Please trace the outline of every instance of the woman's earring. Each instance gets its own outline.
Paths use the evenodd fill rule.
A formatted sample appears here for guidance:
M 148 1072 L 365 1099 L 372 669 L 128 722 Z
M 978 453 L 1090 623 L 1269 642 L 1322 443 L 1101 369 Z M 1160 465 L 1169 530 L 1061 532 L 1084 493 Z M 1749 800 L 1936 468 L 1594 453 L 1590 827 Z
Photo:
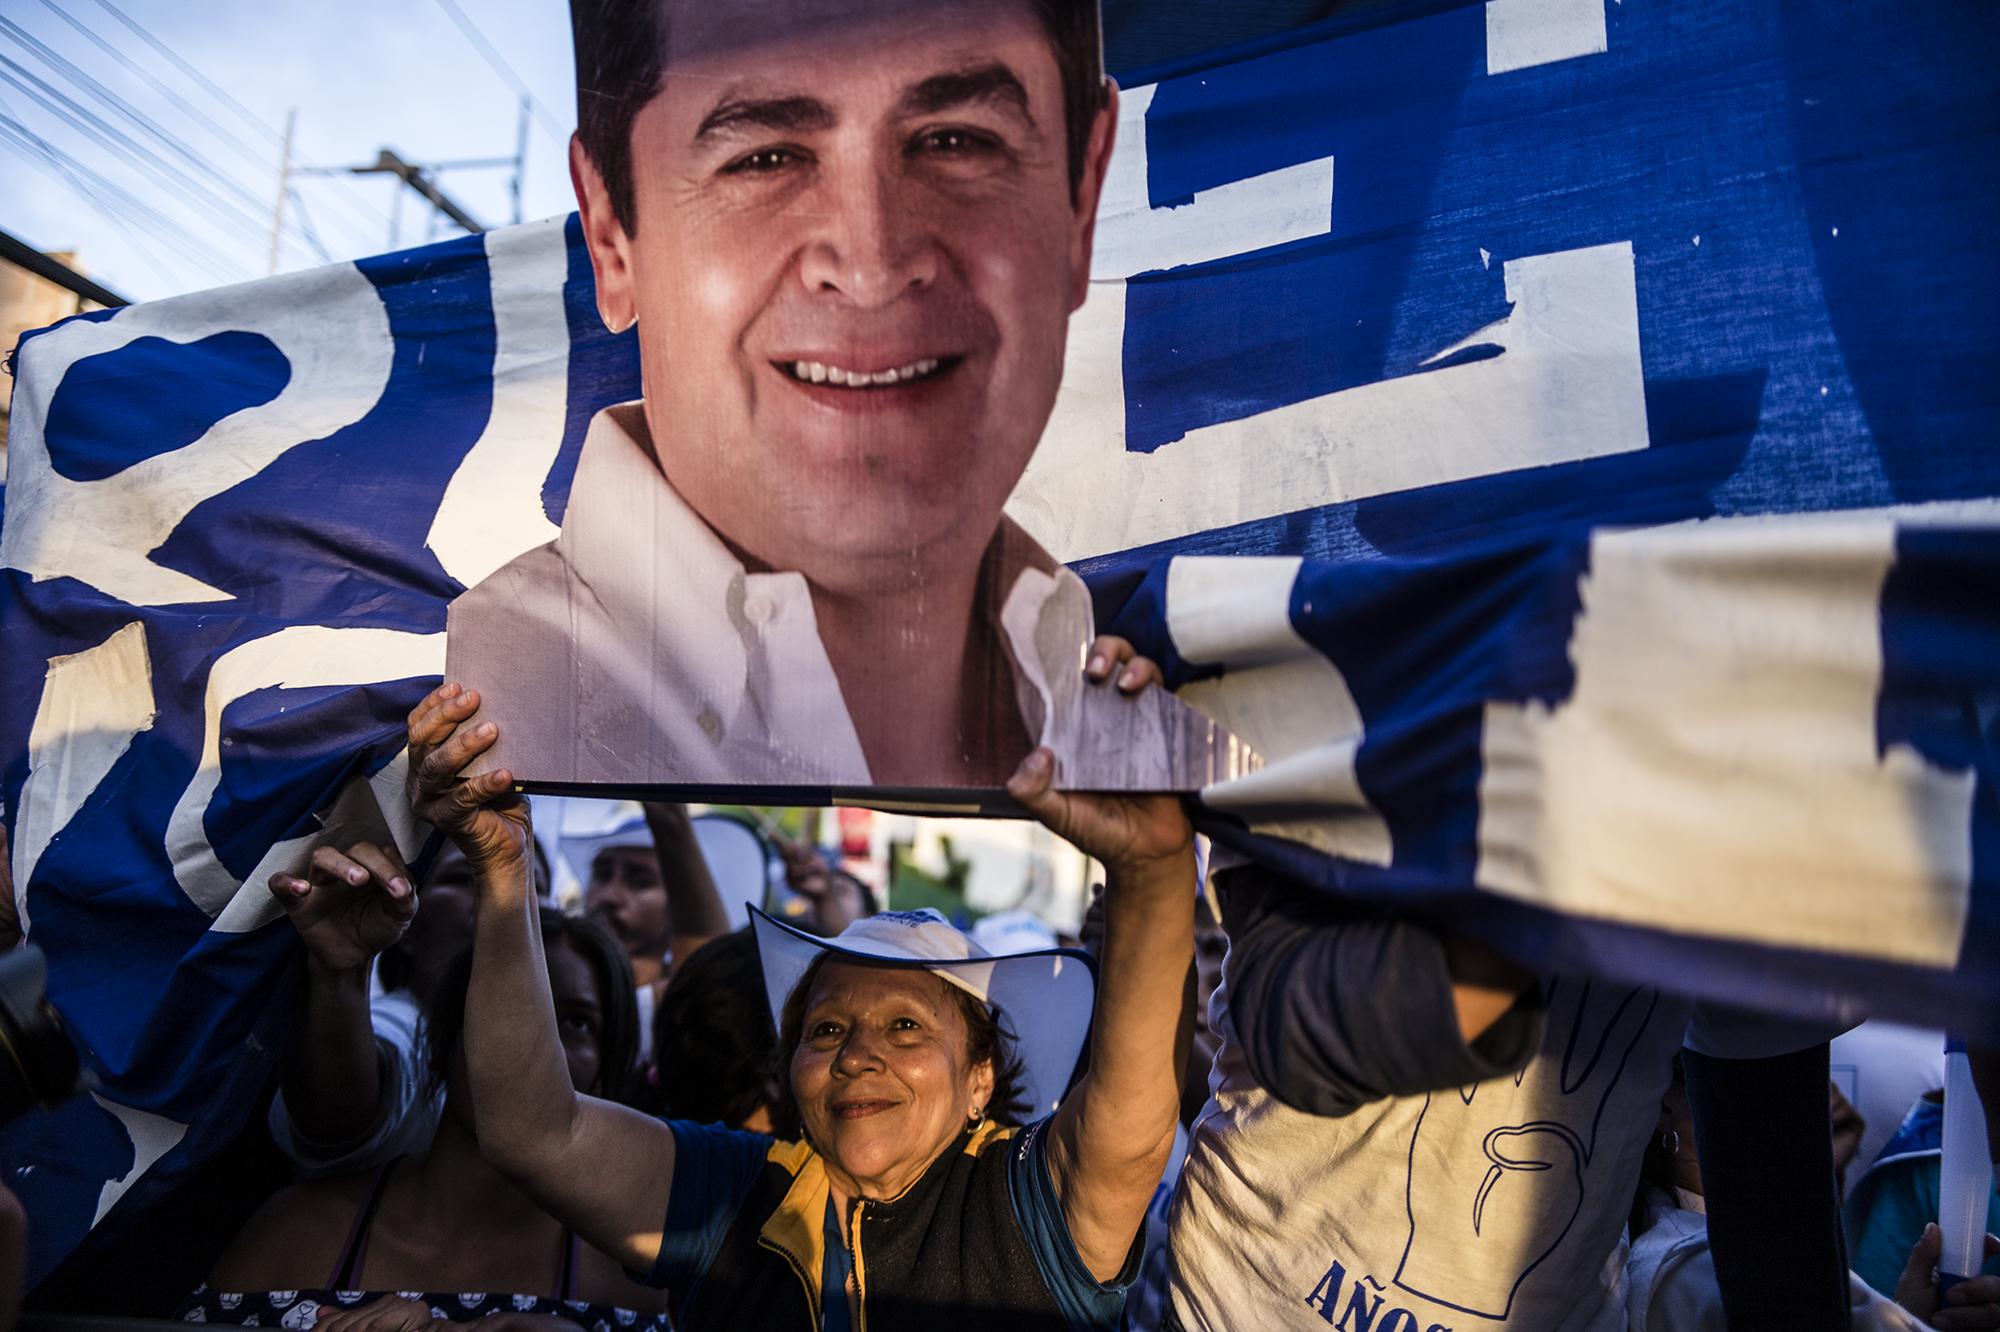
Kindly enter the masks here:
M 976 1126 L 983 1120 L 984 1114 L 984 1106 L 974 1108 L 969 1114 L 968 1118 L 971 1124 Z
M 1681 1145 L 1680 1138 L 1677 1130 L 1669 1129 L 1661 1132 L 1659 1139 L 1659 1144 L 1664 1154 L 1670 1157 L 1678 1156 Z

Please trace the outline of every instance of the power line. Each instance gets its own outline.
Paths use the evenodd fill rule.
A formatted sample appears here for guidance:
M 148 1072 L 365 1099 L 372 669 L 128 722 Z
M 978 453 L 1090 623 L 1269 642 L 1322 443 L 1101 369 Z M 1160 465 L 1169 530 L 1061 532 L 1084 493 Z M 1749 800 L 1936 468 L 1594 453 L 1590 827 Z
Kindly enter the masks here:
M 128 71 L 142 80 L 183 115 L 233 150 L 236 155 L 265 175 L 275 174 L 277 167 L 273 160 L 245 141 L 241 136 L 192 103 L 112 42 L 56 4 L 56 0 L 41 0 L 42 5 L 63 22 Z M 346 192 L 328 196 L 343 207 L 343 220 L 350 225 L 364 228 L 367 235 L 373 238 L 387 213 Z M 363 247 L 372 248 L 372 240 Z
M 0 128 L 19 153 L 24 140 L 35 152 L 29 158 L 58 173 L 131 241 L 155 267 L 156 272 L 169 286 L 178 286 L 161 271 L 159 257 L 144 241 L 143 231 L 150 231 L 174 245 L 177 251 L 224 283 L 243 280 L 245 272 L 232 268 L 230 258 L 186 228 L 39 136 L 12 115 L 0 115 Z M 128 230 L 136 224 L 142 232 Z
M 538 122 L 558 148 L 567 151 L 569 134 L 541 102 L 525 82 L 454 0 L 437 0 L 438 4 L 453 20 L 486 61 L 533 110 Z
M 123 225 L 112 206 L 58 160 L 45 142 L 25 131 L 16 131 L 17 122 L 0 116 L 0 145 L 70 188 L 106 223 L 122 231 Z M 129 238 L 135 252 L 165 287 L 172 288 L 181 284 L 167 274 L 158 256 L 135 234 Z
M 299 187 L 281 184 L 285 200 L 298 205 L 276 225 L 266 204 L 190 140 L 13 21 L 0 16 L 0 34 L 112 114 L 111 121 L 25 66 L 0 53 L 0 83 L 20 89 L 46 114 L 172 193 L 175 207 L 190 206 L 203 225 L 220 228 L 236 246 L 253 230 L 263 239 L 275 233 L 299 255 L 301 238 L 321 263 L 333 261 Z M 192 261 L 215 273 L 218 260 L 233 269 L 240 261 L 195 234 L 176 212 L 163 212 L 52 144 L 12 115 L 1 124 L 10 151 L 61 177 L 110 221 L 115 214 L 157 271 L 161 264 L 140 239 L 146 233 L 166 237 Z M 60 20 L 163 97 L 188 120 L 260 172 L 273 171 L 266 152 L 190 101 L 127 53 L 115 30 L 95 31 L 52 0 L 40 0 Z M 255 134 L 280 143 L 284 137 L 226 89 L 111 0 L 95 1 L 118 25 Z M 476 51 L 521 98 L 521 134 L 531 113 L 558 146 L 566 146 L 567 132 L 455 0 L 438 0 Z M 390 214 L 358 190 L 348 173 L 319 168 L 300 153 L 297 174 L 322 174 L 342 180 L 343 191 L 327 195 L 343 207 L 343 219 L 357 219 L 371 231 Z
M 227 207 L 228 201 L 200 189 L 158 156 L 5 55 L 0 55 L 0 80 L 11 84 L 79 133 L 178 194 L 199 211 L 203 209 L 212 225 L 247 226 L 253 234 L 260 231 L 264 224 L 258 215 Z
M 72 188 L 110 225 L 125 234 L 165 287 L 176 288 L 183 284 L 169 276 L 158 254 L 145 242 L 143 231 L 180 232 L 177 248 L 187 258 L 223 282 L 240 280 L 243 274 L 227 270 L 225 257 L 174 221 L 44 140 L 14 116 L 11 105 L 0 96 L 0 143 L 12 148 L 17 155 L 57 177 Z M 128 230 L 136 224 L 141 231 Z
M 263 133 L 275 143 L 282 143 L 282 135 L 264 122 L 234 97 L 127 15 L 109 0 L 97 0 L 98 4 L 130 31 L 219 101 L 230 108 L 249 125 Z
M 200 123 L 211 133 L 237 150 L 238 154 L 262 171 L 269 172 L 275 169 L 270 159 L 261 155 L 239 136 L 187 101 L 121 50 L 69 13 L 58 7 L 54 0 L 41 0 L 42 4 L 66 24 L 116 60 L 126 69 L 143 79 L 156 91 L 171 102 L 184 114 Z
M 152 34 L 109 0 L 96 0 L 97 4 L 108 12 L 121 24 L 213 97 L 228 107 L 241 119 L 276 145 L 283 144 L 283 135 Z M 365 201 L 351 181 L 335 176 L 344 183 L 354 198 L 374 212 L 376 221 L 386 222 L 390 219 L 386 213 Z M 298 158 L 301 165 L 309 167 L 317 165 L 299 153 Z
M 322 263 L 334 263 L 334 259 L 320 239 L 309 214 L 304 197 L 294 184 L 287 188 L 288 195 L 298 209 L 303 233 L 318 255 Z
M 106 197 L 107 192 L 123 192 L 88 168 L 63 154 L 17 119 L 11 103 L 0 95 L 0 130 L 8 134 L 8 144 L 16 153 L 59 179 L 79 195 L 106 222 L 122 232 L 114 200 Z M 159 257 L 137 232 L 128 236 L 139 254 L 168 287 L 179 285 L 168 277 Z M 154 221 L 161 226 L 171 225 L 171 220 L 153 211 Z M 136 210 L 152 211 L 137 199 L 130 201 Z M 92 183 L 93 179 L 105 188 L 102 192 Z
M 11 134 L 15 150 L 60 177 L 88 201 L 104 220 L 123 232 L 115 213 L 142 230 L 128 233 L 128 237 L 164 280 L 160 258 L 144 241 L 144 231 L 152 231 L 176 246 L 188 257 L 224 282 L 240 280 L 240 272 L 233 270 L 228 256 L 170 215 L 163 212 L 49 142 L 20 120 L 11 102 L 0 95 L 0 128 Z M 33 154 L 23 153 L 23 143 Z
M 163 128 L 146 115 L 4 16 L 0 16 L 0 32 L 40 57 L 54 72 L 61 74 L 167 148 L 172 153 L 234 195 L 250 211 L 236 210 L 237 218 L 255 228 L 262 228 L 263 204 L 232 177 L 221 171 L 214 163 Z M 161 171 L 173 173 L 175 169 L 149 152 L 145 155 Z M 20 66 L 0 55 L 0 63 L 25 74 Z M 130 151 L 143 148 L 120 135 L 120 139 Z M 86 115 L 73 101 L 63 100 L 74 110 Z M 199 205 L 209 202 L 197 195 L 194 201 Z M 102 129 L 110 133 L 109 127 L 91 118 Z M 77 129 L 74 119 L 63 117 Z M 92 133 L 100 144 L 104 140 Z M 176 175 L 172 183 L 180 184 Z

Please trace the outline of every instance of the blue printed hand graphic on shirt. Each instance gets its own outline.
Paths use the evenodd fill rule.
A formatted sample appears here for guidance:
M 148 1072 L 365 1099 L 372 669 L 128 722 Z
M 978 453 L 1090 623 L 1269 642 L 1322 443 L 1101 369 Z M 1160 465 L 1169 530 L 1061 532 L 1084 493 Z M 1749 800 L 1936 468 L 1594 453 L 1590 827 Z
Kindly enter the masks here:
M 1562 978 L 1549 984 L 1548 1044 L 1511 1082 L 1521 1093 L 1507 1097 L 1507 1079 L 1431 1093 L 1412 1137 L 1407 1201 L 1412 1230 L 1394 1284 L 1439 1304 L 1488 1318 L 1507 1318 L 1520 1283 L 1563 1239 L 1585 1200 L 1586 1176 L 1605 1106 L 1659 1001 L 1656 991 Z

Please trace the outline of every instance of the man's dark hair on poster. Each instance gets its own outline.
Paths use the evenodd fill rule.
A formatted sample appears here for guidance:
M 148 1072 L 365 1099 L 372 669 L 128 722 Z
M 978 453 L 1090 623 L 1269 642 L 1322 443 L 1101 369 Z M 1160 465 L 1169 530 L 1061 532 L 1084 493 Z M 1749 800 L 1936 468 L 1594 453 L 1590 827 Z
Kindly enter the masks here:
M 665 0 L 570 0 L 578 107 L 578 139 L 603 180 L 617 220 L 628 236 L 637 234 L 636 201 L 631 162 L 631 130 L 636 115 L 659 91 L 665 72 Z M 1081 179 L 1093 116 L 1106 101 L 1097 0 L 1029 0 L 1053 47 L 1063 86 L 1068 173 L 1073 198 Z

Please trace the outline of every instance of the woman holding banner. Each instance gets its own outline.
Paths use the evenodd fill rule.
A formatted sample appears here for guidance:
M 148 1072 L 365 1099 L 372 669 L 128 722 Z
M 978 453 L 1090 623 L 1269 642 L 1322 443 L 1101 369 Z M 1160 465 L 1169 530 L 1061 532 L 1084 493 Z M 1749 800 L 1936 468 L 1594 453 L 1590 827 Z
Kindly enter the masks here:
M 798 1132 L 791 1141 L 658 1121 L 577 1092 L 568 1079 L 548 1000 L 528 874 L 529 819 L 505 769 L 468 780 L 457 775 L 498 738 L 494 724 L 460 727 L 478 709 L 478 694 L 446 683 L 410 717 L 413 802 L 421 815 L 446 831 L 480 872 L 476 938 L 465 1042 L 481 1150 L 552 1213 L 632 1270 L 674 1290 L 677 1327 L 928 1328 L 947 1313 L 958 1327 L 1114 1327 L 1133 1271 L 1137 1233 L 1174 1138 L 1196 872 L 1190 825 L 1173 797 L 1101 798 L 1054 792 L 1046 750 L 1025 759 L 1007 789 L 1025 808 L 1108 867 L 1101 1003 L 1090 1026 L 1086 964 L 1074 953 L 992 959 L 938 918 L 910 912 L 871 918 L 824 944 L 764 922 L 759 945 L 780 1034 L 779 1068 Z M 1088 1075 L 1062 1094 L 1086 1025 L 1093 1041 Z M 1016 1088 L 1027 1096 L 1026 1128 L 1007 1125 Z

